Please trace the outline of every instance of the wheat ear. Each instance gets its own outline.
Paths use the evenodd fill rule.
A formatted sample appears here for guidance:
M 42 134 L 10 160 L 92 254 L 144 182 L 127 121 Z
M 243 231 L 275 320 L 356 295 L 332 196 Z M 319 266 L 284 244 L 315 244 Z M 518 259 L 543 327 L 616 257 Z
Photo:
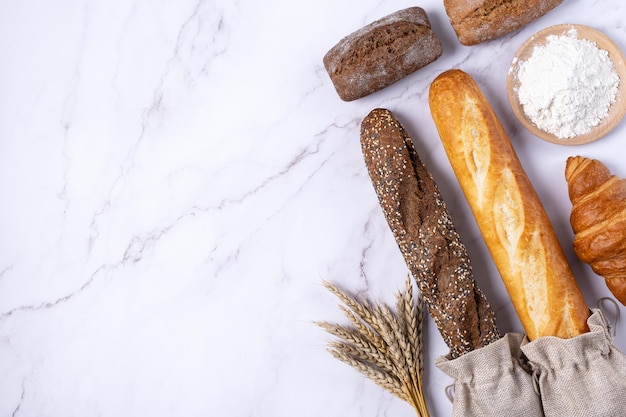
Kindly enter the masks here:
M 369 379 L 399 398 L 408 402 L 408 400 L 400 382 L 395 376 L 386 373 L 361 361 L 355 359 L 344 352 L 331 348 L 329 348 L 330 353 L 336 358 L 356 369 Z
M 339 307 L 350 321 L 351 327 L 324 322 L 315 323 L 340 340 L 329 342 L 329 351 L 334 357 L 351 366 L 380 386 L 399 398 L 411 404 L 419 417 L 429 417 L 423 393 L 422 374 L 424 362 L 422 336 L 423 301 L 420 293 L 416 299 L 413 295 L 413 283 L 408 275 L 404 290 L 396 295 L 396 312 L 392 311 L 390 307 L 383 303 L 373 303 L 365 299 L 355 297 L 328 282 L 323 285 L 344 303 Z

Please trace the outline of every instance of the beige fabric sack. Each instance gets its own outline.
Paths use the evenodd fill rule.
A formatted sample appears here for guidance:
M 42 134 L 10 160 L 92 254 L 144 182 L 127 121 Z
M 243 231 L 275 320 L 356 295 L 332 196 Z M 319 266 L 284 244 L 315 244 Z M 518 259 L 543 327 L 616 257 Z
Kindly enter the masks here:
M 595 309 L 588 320 L 590 332 L 571 339 L 562 339 L 551 337 L 544 337 L 522 346 L 521 349 L 528 359 L 532 367 L 541 397 L 545 415 L 551 417 L 591 417 L 613 417 L 626 415 L 626 356 L 614 346 L 607 321 L 601 310 Z
M 524 335 L 516 333 L 507 333 L 503 338 L 484 347 L 465 354 L 458 358 L 451 360 L 447 357 L 440 357 L 435 362 L 437 367 L 455 380 L 454 385 L 453 417 L 479 416 L 484 417 L 494 416 L 501 417 L 528 417 L 543 416 L 541 400 L 533 387 L 533 376 L 531 371 L 524 365 L 523 356 L 520 348 Z

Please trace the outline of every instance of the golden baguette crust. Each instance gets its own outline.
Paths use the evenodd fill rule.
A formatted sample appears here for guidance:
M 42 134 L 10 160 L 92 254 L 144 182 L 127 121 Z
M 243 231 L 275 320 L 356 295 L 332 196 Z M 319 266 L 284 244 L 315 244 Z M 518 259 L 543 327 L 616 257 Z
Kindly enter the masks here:
M 429 98 L 431 112 L 445 150 L 496 266 L 500 273 L 521 322 L 530 341 L 542 336 L 572 337 L 588 331 L 586 320 L 590 313 L 541 202 L 528 178 L 506 133 L 490 105 L 473 79 L 462 70 L 450 70 L 439 75 L 431 84 Z

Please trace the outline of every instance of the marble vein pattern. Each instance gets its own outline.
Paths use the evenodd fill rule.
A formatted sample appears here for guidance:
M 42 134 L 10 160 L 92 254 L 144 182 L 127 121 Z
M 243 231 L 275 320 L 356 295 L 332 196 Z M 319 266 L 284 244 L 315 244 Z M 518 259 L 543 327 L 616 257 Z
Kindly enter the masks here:
M 576 259 L 570 247 L 569 204 L 563 174 L 565 159 L 574 152 L 604 160 L 619 176 L 626 176 L 620 152 L 626 132 L 623 122 L 604 140 L 576 149 L 543 143 L 522 129 L 509 108 L 504 88 L 507 68 L 515 50 L 534 32 L 555 23 L 582 23 L 602 30 L 626 51 L 625 5 L 622 1 L 567 0 L 552 12 L 518 32 L 472 48 L 458 44 L 440 0 L 421 1 L 445 47 L 442 58 L 384 90 L 348 104 L 339 100 L 323 67 L 322 57 L 341 37 L 378 18 L 415 3 L 407 1 L 362 0 L 301 2 L 234 0 L 129 1 L 69 0 L 58 2 L 8 0 L 0 3 L 0 322 L 0 416 L 152 416 L 410 416 L 413 410 L 325 352 L 328 336 L 312 323 L 317 320 L 343 320 L 335 299 L 320 285 L 324 279 L 372 298 L 389 298 L 403 286 L 407 271 L 379 207 L 362 158 L 358 137 L 361 118 L 376 106 L 393 110 L 413 137 L 422 158 L 437 180 L 452 216 L 472 258 L 476 277 L 497 313 L 502 331 L 521 330 L 441 147 L 427 107 L 428 84 L 444 69 L 462 68 L 474 76 L 494 105 L 547 209 L 589 303 L 609 294 L 601 280 Z M 427 398 L 433 416 L 451 415 L 451 406 L 443 391 L 452 382 L 431 363 L 447 351 L 431 320 L 426 320 Z M 626 324 L 617 324 L 616 345 L 626 350 Z

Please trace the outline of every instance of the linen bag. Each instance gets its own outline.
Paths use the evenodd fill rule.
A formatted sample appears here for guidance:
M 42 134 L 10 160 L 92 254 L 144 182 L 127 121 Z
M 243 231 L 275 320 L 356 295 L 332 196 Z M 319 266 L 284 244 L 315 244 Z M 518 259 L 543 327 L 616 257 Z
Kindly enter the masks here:
M 444 356 L 437 358 L 435 363 L 438 368 L 454 379 L 453 417 L 479 416 L 484 417 L 494 416 L 501 417 L 528 417 L 543 416 L 541 399 L 534 388 L 532 371 L 524 364 L 524 359 L 520 347 L 525 335 L 517 333 L 507 333 L 500 339 L 484 347 L 465 354 L 458 358 L 454 359 Z
M 545 415 L 549 417 L 589 417 L 605 417 L 626 416 L 626 355 L 617 349 L 612 340 L 607 320 L 601 310 L 593 309 L 588 321 L 590 332 L 568 339 L 561 339 L 554 337 L 543 337 L 522 346 L 521 350 L 526 356 L 534 372 Z

